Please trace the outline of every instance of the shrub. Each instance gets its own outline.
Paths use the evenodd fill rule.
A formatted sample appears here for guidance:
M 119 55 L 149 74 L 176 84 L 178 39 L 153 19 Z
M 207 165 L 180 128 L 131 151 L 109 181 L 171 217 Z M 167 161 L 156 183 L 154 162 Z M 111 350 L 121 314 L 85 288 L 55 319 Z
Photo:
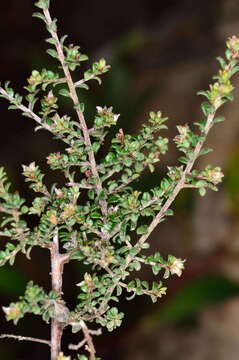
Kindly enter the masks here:
M 32 281 L 28 283 L 25 293 L 18 301 L 2 308 L 8 320 L 12 320 L 15 324 L 28 313 L 41 316 L 44 321 L 51 324 L 51 340 L 45 340 L 29 337 L 4 334 L 0 337 L 10 337 L 20 340 L 36 341 L 49 345 L 51 350 L 51 360 L 69 360 L 70 356 L 61 353 L 61 340 L 64 328 L 71 327 L 72 333 L 81 332 L 83 338 L 77 345 L 69 344 L 69 350 L 84 351 L 89 355 L 78 354 L 77 359 L 97 359 L 92 336 L 101 334 L 100 326 L 111 331 L 120 326 L 124 315 L 116 305 L 122 293 L 129 293 L 128 300 L 133 299 L 137 295 L 148 295 L 154 302 L 167 292 L 161 280 L 173 275 L 181 276 L 185 261 L 170 255 L 165 259 L 158 252 L 145 255 L 144 250 L 150 248 L 149 237 L 157 225 L 173 214 L 171 206 L 179 192 L 185 188 L 196 188 L 203 197 L 208 189 L 216 190 L 223 177 L 221 168 L 208 165 L 202 172 L 194 168 L 196 160 L 211 150 L 203 145 L 214 124 L 224 119 L 215 112 L 226 102 L 232 99 L 233 86 L 230 79 L 238 70 L 239 39 L 234 36 L 228 39 L 225 59 L 219 57 L 220 69 L 208 90 L 199 92 L 207 99 L 202 104 L 202 119 L 195 124 L 199 132 L 194 132 L 187 124 L 178 126 L 178 134 L 173 140 L 182 154 L 176 167 L 168 167 L 166 175 L 157 186 L 146 192 L 137 190 L 137 181 L 146 168 L 153 173 L 156 165 L 167 151 L 168 139 L 160 135 L 162 130 L 168 129 L 165 124 L 167 119 L 160 111 L 150 112 L 148 122 L 143 124 L 137 135 L 124 134 L 118 127 L 107 154 L 99 159 L 98 153 L 110 128 L 116 125 L 119 115 L 114 113 L 112 108 L 97 106 L 91 129 L 87 124 L 83 104 L 80 100 L 78 89 L 88 90 L 92 79 L 101 83 L 101 78 L 110 68 L 104 59 L 94 62 L 88 70 L 81 73 L 82 77 L 75 79 L 75 74 L 83 62 L 89 60 L 78 45 L 66 44 L 67 35 L 59 38 L 56 19 L 52 19 L 49 10 L 49 0 L 40 0 L 35 4 L 41 10 L 33 15 L 43 20 L 50 36 L 46 41 L 52 46 L 46 52 L 59 63 L 59 74 L 49 70 L 33 70 L 24 88 L 27 95 L 22 96 L 14 91 L 8 81 L 0 90 L 0 96 L 9 101 L 11 109 L 21 110 L 22 114 L 36 122 L 36 130 L 48 130 L 56 140 L 63 142 L 65 146 L 64 152 L 51 153 L 46 159 L 50 169 L 62 172 L 66 181 L 64 186 L 53 185 L 49 189 L 44 182 L 44 175 L 35 162 L 23 166 L 23 175 L 35 197 L 30 205 L 17 193 L 12 193 L 4 169 L 0 167 L 0 209 L 2 216 L 0 235 L 10 239 L 0 253 L 0 265 L 13 264 L 17 253 L 23 253 L 29 258 L 33 247 L 38 246 L 50 251 L 52 290 L 48 293 Z M 63 299 L 62 278 L 65 263 L 76 261 L 85 264 L 87 270 L 75 285 L 79 287 L 78 305 L 71 311 Z M 128 281 L 129 274 L 140 270 L 142 266 L 150 266 L 156 280 L 151 284 L 138 278 Z M 62 96 L 70 99 L 74 113 L 63 115 L 57 103 Z M 32 228 L 27 224 L 27 214 L 38 217 L 38 225 Z

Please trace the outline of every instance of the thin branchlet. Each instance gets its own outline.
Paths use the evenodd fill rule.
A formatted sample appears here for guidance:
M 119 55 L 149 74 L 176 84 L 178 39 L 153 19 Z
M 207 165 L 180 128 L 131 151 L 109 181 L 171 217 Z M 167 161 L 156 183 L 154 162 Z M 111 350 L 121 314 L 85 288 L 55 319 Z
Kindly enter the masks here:
M 49 341 L 42 339 L 35 338 L 23 336 L 21 336 L 10 334 L 4 334 L 0 335 L 1 340 L 2 339 L 6 338 L 10 338 L 14 339 L 18 341 L 25 341 L 36 342 L 48 345 L 48 346 L 52 346 L 51 345 L 50 341 Z
M 47 24 L 49 27 L 52 37 L 55 41 L 55 46 L 57 51 L 58 57 L 65 75 L 66 81 L 68 85 L 71 99 L 72 99 L 77 115 L 81 125 L 81 128 L 84 138 L 85 145 L 87 149 L 89 160 L 91 166 L 91 170 L 93 175 L 96 179 L 96 184 L 98 196 L 102 191 L 102 186 L 100 178 L 98 172 L 95 158 L 87 125 L 85 120 L 84 115 L 79 106 L 79 101 L 78 96 L 76 90 L 76 86 L 80 84 L 74 84 L 70 71 L 65 61 L 65 57 L 63 49 L 58 36 L 57 32 L 51 28 L 52 23 L 52 19 L 50 13 L 48 9 L 43 10 Z M 107 211 L 107 205 L 106 201 L 100 201 L 101 207 L 103 215 L 106 215 Z

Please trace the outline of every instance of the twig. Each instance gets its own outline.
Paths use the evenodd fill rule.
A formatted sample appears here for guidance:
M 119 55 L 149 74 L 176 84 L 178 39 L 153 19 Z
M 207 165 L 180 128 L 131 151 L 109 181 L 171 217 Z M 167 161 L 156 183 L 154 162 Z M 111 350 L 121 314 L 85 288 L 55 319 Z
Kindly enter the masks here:
M 21 215 L 21 212 L 20 212 L 15 209 L 9 209 L 5 208 L 2 206 L 0 206 L 0 212 L 1 212 L 12 215 L 14 218 L 14 216 L 18 216 Z
M 12 258 L 15 258 L 18 253 L 18 252 L 22 251 L 21 247 L 22 246 L 18 245 L 14 248 L 16 249 L 12 251 L 8 254 L 10 255 L 5 256 L 3 260 L 1 261 L 4 261 L 4 264 Z M 4 234 L 4 231 L 2 235 L 4 236 L 8 236 Z M 12 238 L 12 235 L 11 236 Z
M 92 79 L 95 79 L 93 78 L 97 75 L 94 73 L 92 74 L 86 79 L 82 79 L 74 83 L 75 88 L 76 87 L 80 86 L 80 85 L 85 83 Z
M 110 191 L 106 192 L 109 194 L 113 194 L 116 193 L 120 191 L 130 184 L 132 182 L 135 180 L 137 180 L 139 176 L 137 178 L 131 177 L 130 176 L 126 182 L 124 182 L 116 187 Z
M 20 110 L 24 112 L 25 113 L 29 114 L 32 119 L 33 119 L 40 125 L 45 129 L 51 132 L 53 132 L 51 126 L 47 124 L 42 123 L 42 119 L 30 109 L 22 104 L 15 104 L 17 103 L 13 104 Z M 9 100 L 10 102 L 15 101 L 15 99 L 14 97 L 9 95 L 4 89 L 0 87 L 0 94 L 2 94 L 5 98 Z
M 98 172 L 94 153 L 92 149 L 92 146 L 88 128 L 85 120 L 84 115 L 79 106 L 79 101 L 76 90 L 76 87 L 74 83 L 69 69 L 65 61 L 65 57 L 62 46 L 59 39 L 56 31 L 52 30 L 50 26 L 52 23 L 52 19 L 48 9 L 43 9 L 43 10 L 47 24 L 49 27 L 49 31 L 52 37 L 55 41 L 55 46 L 58 56 L 60 62 L 64 73 L 66 78 L 66 80 L 69 90 L 70 95 L 75 107 L 76 112 L 81 125 L 81 129 L 83 133 L 84 141 L 87 148 L 89 159 L 91 166 L 92 175 L 96 178 L 97 193 L 99 196 L 102 191 L 102 184 Z M 107 215 L 107 203 L 104 199 L 99 201 L 103 215 Z
M 65 77 L 61 78 L 60 78 L 53 80 L 44 80 L 44 83 L 51 84 L 52 83 L 59 84 L 57 83 L 62 83 L 66 81 Z
M 30 337 L 20 336 L 9 334 L 4 334 L 0 335 L 0 337 L 1 339 L 6 338 L 12 338 L 19 341 L 28 341 L 42 343 L 47 345 L 51 347 L 51 342 L 43 339 L 36 338 Z
M 71 182 L 69 182 L 65 185 L 70 186 L 77 186 L 82 189 L 93 189 L 96 187 L 93 185 L 89 185 L 91 184 L 87 185 L 83 185 L 79 183 Z
M 68 348 L 70 349 L 68 350 L 73 350 L 77 351 L 78 350 L 86 343 L 86 339 L 84 338 L 82 341 L 77 344 L 69 344 Z
M 24 113 L 28 114 L 29 116 L 30 117 L 37 122 L 40 126 L 46 130 L 51 132 L 56 138 L 61 140 L 69 145 L 72 142 L 70 142 L 65 138 L 64 138 L 60 135 L 55 133 L 53 128 L 49 125 L 45 123 L 42 122 L 42 118 L 40 117 L 29 108 L 22 104 L 18 104 L 14 103 L 15 106 Z M 10 102 L 16 101 L 15 100 L 15 98 L 7 93 L 1 86 L 0 89 L 0 94 L 1 94 Z

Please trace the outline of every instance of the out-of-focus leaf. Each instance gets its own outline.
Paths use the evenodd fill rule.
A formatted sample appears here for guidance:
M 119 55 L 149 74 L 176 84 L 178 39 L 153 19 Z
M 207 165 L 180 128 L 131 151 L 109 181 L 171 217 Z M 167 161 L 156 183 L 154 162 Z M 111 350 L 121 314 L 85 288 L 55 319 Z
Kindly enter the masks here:
M 202 277 L 189 282 L 170 299 L 167 302 L 159 311 L 149 318 L 147 319 L 149 322 L 149 326 L 153 326 L 165 323 L 174 323 L 183 320 L 201 310 L 211 305 L 218 303 L 234 296 L 239 295 L 239 284 L 228 279 L 222 276 L 212 275 L 206 277 Z
M 0 290 L 2 294 L 7 295 L 17 295 L 21 294 L 21 293 L 25 287 L 27 280 L 25 276 L 18 270 L 10 266 L 5 266 L 0 268 Z

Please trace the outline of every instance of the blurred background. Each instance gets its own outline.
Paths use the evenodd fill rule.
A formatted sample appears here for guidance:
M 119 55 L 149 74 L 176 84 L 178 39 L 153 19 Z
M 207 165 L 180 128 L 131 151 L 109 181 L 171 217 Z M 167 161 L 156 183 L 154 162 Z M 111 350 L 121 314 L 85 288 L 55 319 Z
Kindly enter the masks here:
M 106 333 L 97 340 L 98 354 L 105 360 L 149 360 L 153 359 L 168 360 L 179 360 L 238 359 L 239 345 L 238 329 L 239 325 L 239 78 L 234 80 L 235 88 L 235 101 L 223 107 L 221 114 L 226 116 L 226 122 L 216 126 L 208 138 L 208 145 L 215 150 L 196 163 L 199 169 L 208 163 L 222 167 L 226 175 L 218 193 L 208 192 L 203 199 L 196 192 L 186 191 L 180 194 L 174 206 L 176 215 L 162 224 L 152 235 L 152 248 L 165 255 L 170 254 L 187 259 L 185 272 L 181 278 L 174 278 L 167 282 L 168 294 L 154 306 L 148 298 L 139 297 L 130 302 L 122 299 L 120 307 L 126 314 L 123 327 L 111 334 Z M 239 35 L 239 2 L 235 0 L 172 0 L 90 1 L 82 0 L 52 1 L 52 14 L 59 19 L 58 25 L 62 34 L 70 34 L 70 41 L 80 44 L 84 53 L 94 60 L 104 56 L 113 68 L 105 77 L 101 88 L 92 83 L 90 93 L 81 92 L 81 98 L 86 104 L 86 110 L 89 118 L 97 105 L 113 106 L 115 113 L 122 113 L 119 126 L 134 134 L 150 110 L 161 110 L 169 119 L 168 138 L 173 139 L 176 124 L 192 123 L 200 118 L 200 98 L 195 95 L 198 90 L 206 89 L 218 67 L 215 57 L 224 54 L 224 42 L 229 35 Z M 54 70 L 56 65 L 45 52 L 47 35 L 41 21 L 31 17 L 34 1 L 20 0 L 9 0 L 0 2 L 0 80 L 5 81 L 11 79 L 13 87 L 20 91 L 32 69 L 50 68 Z M 21 165 L 35 161 L 46 172 L 49 183 L 58 181 L 57 174 L 48 171 L 45 158 L 50 152 L 57 151 L 61 145 L 45 132 L 34 133 L 34 123 L 15 111 L 8 112 L 6 102 L 1 99 L 1 111 L 0 164 L 5 166 L 14 189 L 18 189 L 23 197 L 32 200 L 21 174 Z M 19 255 L 15 266 L 0 268 L 0 305 L 5 306 L 11 301 L 15 301 L 24 291 L 26 283 L 31 279 L 46 289 L 50 288 L 48 252 L 34 248 L 31 262 Z M 49 359 L 48 349 L 43 345 L 32 343 L 19 343 L 4 340 L 0 344 L 1 359 L 14 360 Z M 36 318 L 30 316 L 20 321 L 17 328 L 6 322 L 1 312 L 0 319 L 0 333 L 11 333 L 44 338 L 49 338 L 49 327 Z M 80 281 L 82 274 L 78 263 L 67 265 L 64 281 L 65 298 L 73 307 L 77 292 L 73 284 Z M 139 187 L 155 185 L 167 166 L 175 164 L 178 155 L 171 140 L 168 154 L 163 158 L 155 174 L 145 173 Z M 150 280 L 153 275 L 145 269 L 144 279 Z M 63 347 L 70 341 L 66 330 Z M 80 341 L 76 335 L 74 342 Z

